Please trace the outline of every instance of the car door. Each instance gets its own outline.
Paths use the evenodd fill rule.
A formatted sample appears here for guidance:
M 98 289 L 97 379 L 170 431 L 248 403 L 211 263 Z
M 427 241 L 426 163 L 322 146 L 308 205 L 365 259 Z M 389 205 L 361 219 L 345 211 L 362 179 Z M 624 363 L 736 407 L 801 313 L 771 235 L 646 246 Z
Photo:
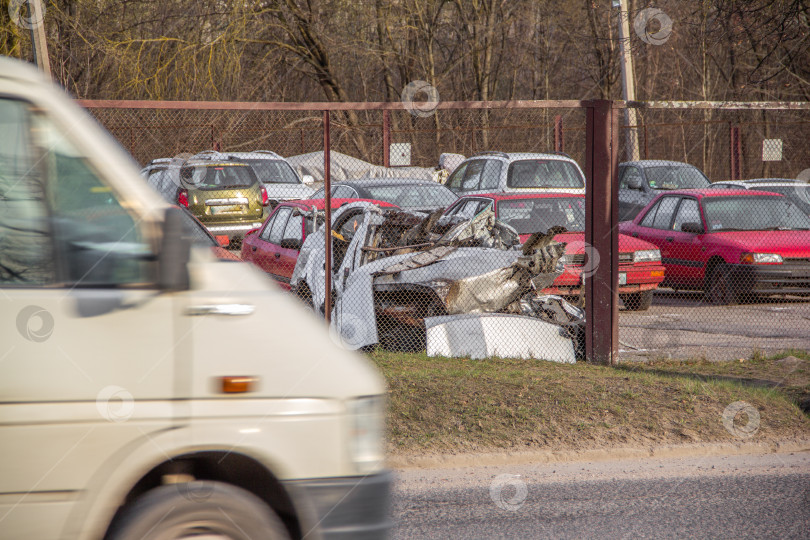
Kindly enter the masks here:
M 273 256 L 272 247 L 268 241 L 271 229 L 279 213 L 285 206 L 278 206 L 267 219 L 264 224 L 256 233 L 246 236 L 243 241 L 242 258 L 246 261 L 251 262 L 266 272 L 270 272 L 270 260 Z
M 704 263 L 704 257 L 702 247 L 702 235 L 683 231 L 681 226 L 685 223 L 703 224 L 697 199 L 690 197 L 683 197 L 680 202 L 674 218 L 670 233 L 664 239 L 669 244 L 668 249 L 669 264 L 666 271 L 668 280 L 680 284 L 695 284 L 702 283 Z
M 304 222 L 302 214 L 296 209 L 293 209 L 288 219 L 280 241 L 277 253 L 279 254 L 275 263 L 275 271 L 274 276 L 285 289 L 290 289 L 290 280 L 298 258 L 304 237 Z
M 289 286 L 289 278 L 291 274 L 285 275 L 281 259 L 283 250 L 281 244 L 288 220 L 292 212 L 292 208 L 288 206 L 282 206 L 278 211 L 272 224 L 264 230 L 264 234 L 261 240 L 263 242 L 261 259 L 262 259 L 261 267 L 277 281 L 284 285 Z
M 21 100 L 0 97 L 0 288 L 0 529 L 4 538 L 60 538 L 69 535 L 64 528 L 69 516 L 93 487 L 104 481 L 102 470 L 108 470 L 114 454 L 125 447 L 136 448 L 173 426 L 175 378 L 175 337 L 173 330 L 175 295 L 160 292 L 154 282 L 156 272 L 147 235 L 152 225 L 133 213 L 133 202 L 114 190 L 104 177 L 105 164 L 80 148 L 84 141 L 72 141 L 71 126 L 61 124 L 45 110 Z

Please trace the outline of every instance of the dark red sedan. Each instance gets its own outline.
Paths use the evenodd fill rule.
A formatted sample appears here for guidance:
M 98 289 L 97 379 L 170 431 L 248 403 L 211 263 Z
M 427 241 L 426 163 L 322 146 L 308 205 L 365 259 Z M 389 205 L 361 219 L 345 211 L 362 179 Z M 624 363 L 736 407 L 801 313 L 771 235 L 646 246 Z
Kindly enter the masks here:
M 744 296 L 787 294 L 810 295 L 810 218 L 787 198 L 779 194 L 759 191 L 703 189 L 668 192 L 659 196 L 643 209 L 633 221 L 620 224 L 620 232 L 649 242 L 659 247 L 667 274 L 663 285 L 677 289 L 703 290 L 710 301 L 719 304 L 734 304 Z
M 323 214 L 318 214 L 317 227 L 313 218 L 312 207 L 322 212 L 325 208 L 324 198 L 281 202 L 266 219 L 262 227 L 248 231 L 243 239 L 241 253 L 242 260 L 251 262 L 269 274 L 285 289 L 290 290 L 290 281 L 302 245 L 306 237 L 322 224 Z M 394 205 L 381 201 L 362 199 L 333 199 L 330 204 L 333 210 L 351 202 L 364 201 L 371 202 L 382 207 L 393 207 Z
M 592 272 L 598 263 L 598 253 L 589 253 L 584 241 L 585 217 L 585 201 L 583 195 L 563 193 L 509 194 L 496 193 L 464 196 L 447 209 L 444 215 L 460 215 L 469 219 L 488 208 L 492 208 L 497 218 L 515 229 L 520 235 L 521 241 L 525 242 L 534 232 L 545 231 L 554 226 L 563 226 L 569 231 L 555 236 L 555 241 L 568 243 L 563 258 L 565 270 L 544 293 L 570 296 L 580 294 L 582 285 L 582 275 Z M 627 310 L 646 310 L 651 306 L 653 292 L 664 278 L 664 269 L 660 261 L 660 253 L 654 245 L 623 235 L 619 235 L 619 294 Z

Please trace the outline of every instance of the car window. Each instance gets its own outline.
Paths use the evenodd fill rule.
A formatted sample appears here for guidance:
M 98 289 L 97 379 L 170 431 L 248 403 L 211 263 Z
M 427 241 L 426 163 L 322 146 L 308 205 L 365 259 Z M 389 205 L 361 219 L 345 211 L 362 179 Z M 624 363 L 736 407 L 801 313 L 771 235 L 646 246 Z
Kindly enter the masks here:
M 301 181 L 287 162 L 281 160 L 261 159 L 248 158 L 240 160 L 251 165 L 260 182 L 268 184 L 282 183 L 291 184 L 296 184 L 301 183 Z
M 660 201 L 653 206 L 652 206 L 641 221 L 640 221 L 639 225 L 645 227 L 652 227 L 654 220 L 655 216 L 660 205 Z
M 665 197 L 660 201 L 656 215 L 653 223 L 653 227 L 659 229 L 669 229 L 673 214 L 674 214 L 675 208 L 679 199 L 676 197 Z
M 323 187 L 319 189 L 313 194 L 311 196 L 312 199 L 321 199 L 325 198 L 325 190 Z
M 452 173 L 447 182 L 447 187 L 455 191 L 460 190 L 462 185 L 462 181 L 466 172 L 467 167 L 469 163 L 463 163 Z
M 469 163 L 462 184 L 461 189 L 465 191 L 477 190 L 480 182 L 485 163 L 485 160 L 474 160 Z
M 628 189 L 629 181 L 635 178 L 641 180 L 641 176 L 637 168 L 632 166 L 627 166 L 622 169 L 622 173 L 619 187 L 622 189 Z
M 425 183 L 414 185 L 389 185 L 370 186 L 366 188 L 371 198 L 387 202 L 398 206 L 403 209 L 432 207 L 436 208 L 449 206 L 457 200 L 457 196 L 446 187 L 435 183 Z
M 268 236 L 267 237 L 267 242 L 274 244 L 280 244 L 281 240 L 282 240 L 287 221 L 291 213 L 291 208 L 285 206 L 278 211 L 273 223 Z
M 180 172 L 181 179 L 190 186 L 202 190 L 219 190 L 224 189 L 247 188 L 258 182 L 252 170 L 249 166 L 241 164 L 214 164 L 212 165 L 205 165 L 185 167 Z
M 476 215 L 481 212 L 492 206 L 492 200 L 484 199 L 479 202 L 478 206 L 475 211 Z
M 303 240 L 303 218 L 298 212 L 293 212 L 288 220 L 282 237 L 285 240 Z
M 810 230 L 810 218 L 787 198 L 775 195 L 773 196 L 730 196 L 712 197 L 703 201 L 704 211 L 709 232 L 714 232 L 726 230 Z
M 690 165 L 662 165 L 660 166 L 649 166 L 644 168 L 645 173 L 649 187 L 653 189 L 664 189 L 668 190 L 705 188 L 710 186 L 710 182 L 700 170 Z
M 486 164 L 483 171 L 480 185 L 480 189 L 486 189 L 497 190 L 499 187 L 500 175 L 501 177 L 502 164 L 501 160 L 492 159 L 486 160 Z
M 683 198 L 678 208 L 673 226 L 673 230 L 677 231 L 681 231 L 681 228 L 684 223 L 697 223 L 702 225 L 698 204 L 697 200 L 690 198 Z
M 584 188 L 584 179 L 575 165 L 568 161 L 557 159 L 530 159 L 515 161 L 510 164 L 507 174 L 507 186 L 515 188 Z
M 457 215 L 464 217 L 466 219 L 471 219 L 477 214 L 477 210 L 479 206 L 481 201 L 477 200 L 470 200 L 464 203 L 461 209 L 458 210 Z
M 333 188 L 332 193 L 332 198 L 359 198 L 357 193 L 353 188 L 344 185 L 340 185 Z
M 0 98 L 0 231 L 0 284 L 40 285 L 58 281 L 77 286 L 122 285 L 148 282 L 149 276 L 149 257 L 151 250 L 141 237 L 141 229 L 109 186 L 102 182 L 89 161 L 48 117 L 35 111 L 23 102 Z
M 566 230 L 580 232 L 585 230 L 584 197 L 536 197 L 538 198 L 515 199 L 501 200 L 498 205 L 498 218 L 512 227 L 520 234 L 529 234 L 541 231 L 545 231 L 554 226 L 564 226 Z

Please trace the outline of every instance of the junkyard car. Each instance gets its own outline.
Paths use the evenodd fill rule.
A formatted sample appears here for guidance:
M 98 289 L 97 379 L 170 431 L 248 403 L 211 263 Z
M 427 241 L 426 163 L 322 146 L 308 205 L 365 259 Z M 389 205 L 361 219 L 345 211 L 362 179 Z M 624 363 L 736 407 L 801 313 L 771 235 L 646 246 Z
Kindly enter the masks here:
M 147 175 L 147 183 L 157 190 L 166 201 L 186 208 L 216 236 L 227 236 L 232 247 L 238 247 L 244 234 L 249 230 L 262 225 L 265 209 L 269 204 L 268 192 L 258 180 L 250 165 L 215 152 L 203 152 L 187 159 L 171 160 L 168 164 L 162 161 L 150 163 L 141 173 Z
M 668 190 L 683 189 L 697 189 L 710 187 L 710 181 L 701 170 L 687 163 L 663 160 L 639 160 L 619 164 L 619 221 L 631 220 L 653 199 L 659 194 Z
M 519 234 L 522 241 L 526 241 L 533 233 L 546 231 L 554 227 L 564 227 L 566 231 L 554 236 L 555 241 L 566 243 L 566 250 L 562 259 L 566 270 L 548 287 L 542 290 L 546 294 L 579 295 L 582 291 L 582 276 L 599 263 L 597 259 L 585 261 L 589 257 L 597 257 L 586 249 L 584 234 L 585 225 L 584 196 L 580 195 L 553 193 L 535 194 L 487 194 L 467 196 L 461 198 L 445 212 L 446 216 L 459 215 L 470 219 L 482 211 L 492 210 L 498 219 L 514 228 Z M 661 264 L 660 253 L 656 246 L 638 239 L 619 234 L 619 295 L 627 310 L 645 310 L 650 307 L 654 291 L 664 278 L 664 268 Z
M 371 179 L 349 180 L 332 183 L 331 188 L 331 197 L 345 199 L 350 198 L 380 200 L 397 206 L 405 210 L 429 212 L 441 208 L 445 208 L 454 202 L 457 198 L 452 192 L 443 186 L 434 182 L 420 179 L 396 178 L 375 178 Z M 325 189 L 321 188 L 311 198 L 323 198 Z
M 496 220 L 492 211 L 483 211 L 472 219 L 441 216 L 441 211 L 425 214 L 382 210 L 367 201 L 344 205 L 334 213 L 331 235 L 333 245 L 332 292 L 324 288 L 324 226 L 306 238 L 290 282 L 293 291 L 310 300 L 312 307 L 322 314 L 327 293 L 334 296 L 332 319 L 336 331 L 350 349 L 379 345 L 392 349 L 427 350 L 428 355 L 532 357 L 571 362 L 583 351 L 583 312 L 559 296 L 538 294 L 563 272 L 559 260 L 566 246 L 553 240 L 554 235 L 536 234 L 521 246 L 516 230 Z
M 810 184 L 801 180 L 793 179 L 771 178 L 760 178 L 756 179 L 714 182 L 711 187 L 717 189 L 753 189 L 759 191 L 764 191 L 778 193 L 788 198 L 797 206 L 810 216 Z
M 585 177 L 578 164 L 566 154 L 558 153 L 520 153 L 484 152 L 466 159 L 450 174 L 445 184 L 451 190 L 459 196 L 463 195 L 496 192 L 510 192 L 549 191 L 585 194 Z
M 810 294 L 810 218 L 784 196 L 760 191 L 705 189 L 667 192 L 654 200 L 633 221 L 619 224 L 621 232 L 654 244 L 660 249 L 666 273 L 663 285 L 677 289 L 691 289 L 704 290 L 711 301 L 718 304 L 733 304 L 746 295 Z
M 289 290 L 291 277 L 302 245 L 307 236 L 323 223 L 323 214 L 318 212 L 325 209 L 325 199 L 311 199 L 298 201 L 287 201 L 279 204 L 261 227 L 248 232 L 243 240 L 241 252 L 242 260 L 253 263 L 271 276 L 284 288 Z M 332 209 L 336 209 L 357 199 L 331 199 Z M 368 201 L 382 207 L 394 207 L 383 201 Z
M 268 206 L 273 209 L 280 201 L 306 199 L 310 198 L 315 190 L 307 184 L 313 183 L 313 177 L 306 175 L 301 179 L 286 159 L 274 152 L 266 150 L 255 150 L 250 152 L 224 152 L 223 154 L 232 160 L 236 160 L 249 164 L 267 192 Z

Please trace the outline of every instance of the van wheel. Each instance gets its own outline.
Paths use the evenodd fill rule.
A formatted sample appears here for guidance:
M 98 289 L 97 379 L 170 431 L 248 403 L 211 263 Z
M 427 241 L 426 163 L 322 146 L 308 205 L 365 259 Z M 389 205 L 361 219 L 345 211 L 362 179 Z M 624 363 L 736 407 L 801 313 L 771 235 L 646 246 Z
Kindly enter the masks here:
M 653 290 L 643 291 L 636 293 L 631 293 L 620 295 L 626 309 L 629 311 L 645 311 L 649 309 L 652 303 L 653 297 L 653 293 Z
M 725 263 L 720 263 L 714 267 L 708 281 L 708 285 L 705 293 L 708 299 L 712 304 L 719 305 L 735 305 L 739 301 L 736 284 L 732 282 L 731 271 Z
M 150 490 L 136 500 L 115 520 L 105 540 L 171 540 L 185 538 L 216 536 L 236 540 L 246 540 L 259 538 L 278 539 L 290 539 L 289 534 L 278 516 L 261 500 L 250 492 L 225 483 L 209 481 L 197 481 L 187 483 L 169 484 Z

